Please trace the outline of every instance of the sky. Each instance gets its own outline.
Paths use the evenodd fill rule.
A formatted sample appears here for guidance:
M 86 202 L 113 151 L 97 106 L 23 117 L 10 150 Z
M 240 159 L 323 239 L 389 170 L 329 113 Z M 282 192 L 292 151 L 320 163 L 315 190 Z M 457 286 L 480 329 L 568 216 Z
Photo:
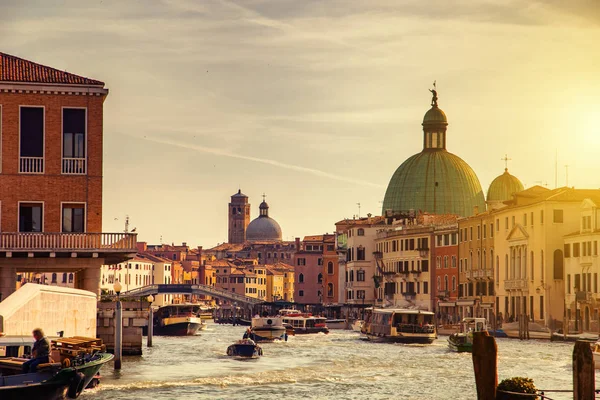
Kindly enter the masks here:
M 284 239 L 332 232 L 336 221 L 359 214 L 380 214 L 385 190 L 394 171 L 405 159 L 422 150 L 422 119 L 432 99 L 428 90 L 436 80 L 440 106 L 448 117 L 447 148 L 470 164 L 479 177 L 484 193 L 493 179 L 504 171 L 504 154 L 510 158 L 508 169 L 528 187 L 539 184 L 555 188 L 555 164 L 558 186 L 567 185 L 582 188 L 600 188 L 600 50 L 600 2 L 593 0 L 472 1 L 422 0 L 228 0 L 99 1 L 7 0 L 0 1 L 0 51 L 105 82 L 110 92 L 104 107 L 104 173 L 103 232 L 122 232 L 126 215 L 141 241 L 210 246 L 227 241 L 227 203 L 238 188 L 250 198 L 253 219 L 265 192 L 271 215 L 281 224 Z

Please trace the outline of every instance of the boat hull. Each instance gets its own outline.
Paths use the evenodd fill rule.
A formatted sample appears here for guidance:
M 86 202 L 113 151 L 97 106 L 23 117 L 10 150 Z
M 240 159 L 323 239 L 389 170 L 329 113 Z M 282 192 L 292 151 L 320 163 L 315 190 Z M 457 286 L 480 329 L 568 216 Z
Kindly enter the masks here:
M 305 328 L 297 327 L 299 328 L 294 328 L 294 335 L 309 334 L 323 333 L 328 334 L 330 330 L 326 327 L 311 327 Z
M 81 388 L 85 388 L 97 374 L 103 365 L 112 360 L 114 356 L 111 354 L 103 353 L 98 360 L 90 362 L 81 366 L 64 369 L 53 375 L 49 373 L 46 379 L 41 382 L 32 384 L 28 383 L 26 384 L 7 386 L 0 386 L 0 399 L 5 400 L 21 400 L 25 399 L 48 400 L 62 400 L 67 398 L 69 387 L 72 383 L 75 376 L 79 373 L 83 373 Z M 0 376 L 0 385 L 8 384 L 11 385 L 10 381 L 16 381 L 20 375 L 5 376 L 5 382 Z M 25 375 L 38 375 L 36 374 L 28 374 L 22 375 L 26 381 L 30 379 Z M 40 373 L 43 379 L 44 373 Z
M 228 347 L 227 351 L 227 355 L 229 356 L 243 358 L 257 358 L 262 355 L 262 350 L 260 346 L 248 344 L 233 344 Z
M 380 335 L 366 334 L 367 339 L 374 342 L 396 343 L 411 344 L 431 344 L 436 339 L 435 335 L 420 336 L 412 335 L 397 335 L 393 336 L 389 335 Z
M 161 326 L 154 326 L 154 335 L 171 336 L 192 336 L 196 334 L 202 328 L 202 323 L 198 322 L 179 322 Z
M 257 327 L 252 329 L 250 338 L 257 342 L 272 342 L 276 340 L 286 340 L 286 327 Z
M 326 323 L 327 327 L 331 330 L 332 329 L 341 330 L 346 329 L 348 328 L 348 324 L 346 320 L 342 319 L 338 319 L 334 320 L 327 320 Z

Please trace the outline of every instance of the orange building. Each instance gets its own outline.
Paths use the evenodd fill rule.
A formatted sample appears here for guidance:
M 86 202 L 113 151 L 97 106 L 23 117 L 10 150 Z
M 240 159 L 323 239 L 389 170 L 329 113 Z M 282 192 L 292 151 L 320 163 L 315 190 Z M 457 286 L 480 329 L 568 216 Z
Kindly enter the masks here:
M 76 272 L 76 287 L 99 292 L 100 265 L 120 262 L 135 255 L 135 234 L 102 234 L 103 104 L 108 94 L 103 82 L 68 73 L 0 52 L 0 280 L 0 291 L 4 297 L 15 291 L 16 272 Z

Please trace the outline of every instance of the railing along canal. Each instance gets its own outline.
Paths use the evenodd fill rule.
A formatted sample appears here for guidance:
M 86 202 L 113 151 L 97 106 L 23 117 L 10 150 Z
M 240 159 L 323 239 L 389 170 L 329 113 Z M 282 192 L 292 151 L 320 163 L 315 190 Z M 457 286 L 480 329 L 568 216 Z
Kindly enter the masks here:
M 129 233 L 60 233 L 38 232 L 9 232 L 7 233 L 0 233 L 0 250 L 5 251 L 34 250 L 97 250 L 104 251 L 131 250 L 136 249 L 137 234 Z

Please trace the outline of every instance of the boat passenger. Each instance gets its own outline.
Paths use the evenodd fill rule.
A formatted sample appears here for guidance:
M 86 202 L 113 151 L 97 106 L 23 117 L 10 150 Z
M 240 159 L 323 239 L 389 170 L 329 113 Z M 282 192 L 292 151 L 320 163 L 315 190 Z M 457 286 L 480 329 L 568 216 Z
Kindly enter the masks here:
M 35 342 L 32 349 L 32 357 L 29 361 L 24 362 L 22 368 L 24 373 L 31 373 L 36 372 L 38 364 L 43 364 L 49 362 L 50 342 L 46 336 L 41 328 L 35 328 L 32 332 Z

